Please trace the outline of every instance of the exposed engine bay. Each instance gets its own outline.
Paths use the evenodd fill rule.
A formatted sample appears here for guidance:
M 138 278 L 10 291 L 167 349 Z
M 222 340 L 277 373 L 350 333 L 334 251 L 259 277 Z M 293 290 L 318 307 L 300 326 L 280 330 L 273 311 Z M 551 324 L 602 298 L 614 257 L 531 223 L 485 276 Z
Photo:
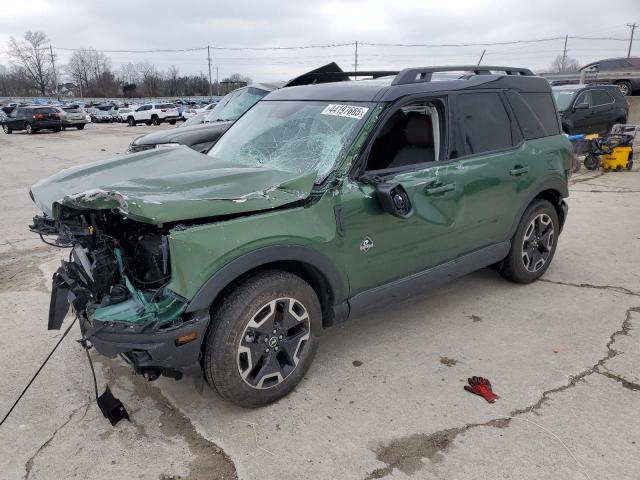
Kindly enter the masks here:
M 44 242 L 54 246 L 71 248 L 69 257 L 54 274 L 52 296 L 49 315 L 49 329 L 59 329 L 70 304 L 76 313 L 93 324 L 97 322 L 110 326 L 147 327 L 151 324 L 162 326 L 179 319 L 186 306 L 181 298 L 164 287 L 170 278 L 168 231 L 161 226 L 142 223 L 126 218 L 115 210 L 88 210 L 74 209 L 58 204 L 54 219 L 46 216 L 36 216 L 30 229 L 39 234 Z M 52 242 L 44 237 L 56 237 Z

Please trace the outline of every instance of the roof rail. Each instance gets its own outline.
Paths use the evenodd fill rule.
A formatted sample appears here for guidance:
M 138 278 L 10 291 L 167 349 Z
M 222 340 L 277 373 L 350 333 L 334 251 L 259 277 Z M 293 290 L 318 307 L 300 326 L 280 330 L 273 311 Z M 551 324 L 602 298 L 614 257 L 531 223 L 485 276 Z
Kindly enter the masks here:
M 503 72 L 507 75 L 515 75 L 532 76 L 536 75 L 530 69 L 498 66 L 458 65 L 452 65 L 450 66 L 422 67 L 418 68 L 408 68 L 401 71 L 392 82 L 392 85 L 399 85 L 432 81 L 431 80 L 433 73 L 444 72 L 458 72 L 456 71 L 472 72 L 477 75 L 488 75 L 495 71 Z
M 343 72 L 350 77 L 370 77 L 377 78 L 389 76 L 396 76 L 401 72 L 397 70 L 393 71 L 386 71 L 359 71 Z

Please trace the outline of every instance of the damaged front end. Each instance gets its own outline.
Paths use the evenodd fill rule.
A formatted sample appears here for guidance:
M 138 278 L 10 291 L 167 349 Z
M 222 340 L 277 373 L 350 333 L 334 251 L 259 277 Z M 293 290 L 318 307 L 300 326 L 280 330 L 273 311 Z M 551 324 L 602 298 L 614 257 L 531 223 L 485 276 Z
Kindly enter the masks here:
M 126 218 L 116 210 L 86 210 L 59 204 L 54 205 L 53 218 L 46 216 L 36 216 L 30 228 L 47 243 L 70 248 L 69 257 L 54 274 L 48 324 L 48 329 L 60 329 L 70 306 L 79 319 L 84 341 L 89 341 L 102 354 L 109 357 L 120 355 L 139 373 L 152 380 L 162 374 L 179 379 L 180 369 L 198 361 L 203 336 L 209 321 L 209 312 L 185 313 L 188 301 L 166 288 L 170 275 L 168 231 L 160 225 L 147 224 Z

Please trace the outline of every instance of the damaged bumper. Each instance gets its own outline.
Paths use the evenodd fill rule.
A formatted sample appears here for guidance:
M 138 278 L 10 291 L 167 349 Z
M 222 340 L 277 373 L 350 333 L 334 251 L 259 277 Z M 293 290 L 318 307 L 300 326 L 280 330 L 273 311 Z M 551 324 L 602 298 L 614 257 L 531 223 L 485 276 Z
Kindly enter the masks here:
M 81 318 L 80 324 L 83 337 L 88 339 L 98 352 L 105 356 L 112 358 L 122 354 L 139 373 L 143 373 L 148 369 L 182 369 L 198 362 L 202 341 L 210 319 L 208 311 L 201 311 L 192 314 L 191 318 L 178 326 L 163 329 L 135 331 L 135 329 L 118 325 L 109 326 L 92 324 L 85 318 Z

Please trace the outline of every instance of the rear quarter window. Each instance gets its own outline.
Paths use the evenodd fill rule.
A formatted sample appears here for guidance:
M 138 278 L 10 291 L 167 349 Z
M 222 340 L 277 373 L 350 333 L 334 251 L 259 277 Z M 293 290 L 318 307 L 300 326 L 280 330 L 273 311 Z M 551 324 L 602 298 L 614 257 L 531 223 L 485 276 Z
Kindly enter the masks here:
M 603 89 L 596 89 L 592 91 L 592 106 L 607 105 L 615 102 L 614 98 L 610 93 Z
M 559 115 L 552 97 L 551 93 L 543 92 L 520 92 L 520 96 L 524 100 L 534 113 L 546 131 L 548 135 L 556 135 L 560 134 L 560 130 Z

